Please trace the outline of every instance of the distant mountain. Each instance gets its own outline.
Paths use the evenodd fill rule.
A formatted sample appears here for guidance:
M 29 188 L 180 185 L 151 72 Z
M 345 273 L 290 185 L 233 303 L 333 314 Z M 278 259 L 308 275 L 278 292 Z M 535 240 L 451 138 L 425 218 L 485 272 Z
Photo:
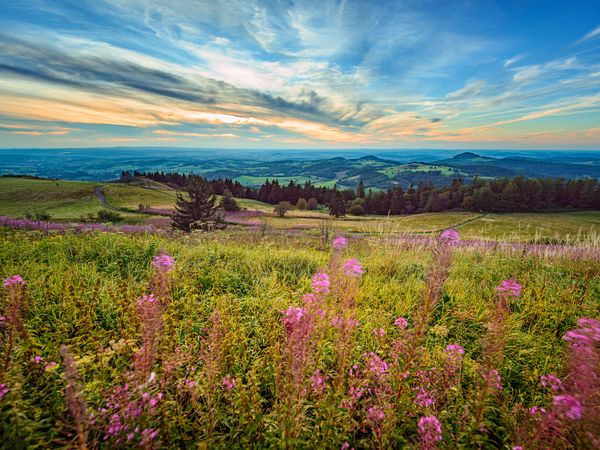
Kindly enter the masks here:
M 311 151 L 222 150 L 164 149 L 114 149 L 28 149 L 0 150 L 0 174 L 16 174 L 76 180 L 103 181 L 119 178 L 122 170 L 146 172 L 162 171 L 167 172 L 194 173 L 211 178 L 230 178 L 246 185 L 258 186 L 268 179 L 287 184 L 291 179 L 296 183 L 311 182 L 316 185 L 331 186 L 335 184 L 341 188 L 355 188 L 362 179 L 367 189 L 386 189 L 396 186 L 408 187 L 423 182 L 440 186 L 449 185 L 455 177 L 470 182 L 476 177 L 489 179 L 522 175 L 526 177 L 600 178 L 600 152 L 588 151 L 567 152 L 551 151 L 466 151 L 453 154 L 446 150 L 392 150 L 367 152 L 363 150 Z

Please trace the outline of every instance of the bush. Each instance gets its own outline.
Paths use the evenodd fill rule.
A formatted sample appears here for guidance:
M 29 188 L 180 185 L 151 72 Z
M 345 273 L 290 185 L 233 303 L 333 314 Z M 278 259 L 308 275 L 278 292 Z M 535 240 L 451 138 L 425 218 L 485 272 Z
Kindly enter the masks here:
M 349 214 L 357 216 L 363 216 L 365 213 L 364 207 L 358 204 L 355 204 L 351 206 L 349 210 L 348 209 Z
M 317 210 L 319 206 L 318 201 L 314 198 L 310 198 L 307 203 L 307 206 L 309 210 Z
M 296 208 L 301 211 L 303 211 L 307 209 L 308 208 L 308 204 L 305 198 L 299 198 L 296 204 Z
M 99 221 L 104 222 L 118 222 L 124 219 L 123 218 L 120 214 L 119 214 L 115 212 L 103 209 L 97 212 L 97 217 Z
M 274 212 L 280 217 L 284 217 L 287 212 L 293 209 L 293 207 L 290 203 L 286 201 L 283 201 L 278 203 L 279 204 L 274 207 Z
M 48 221 L 51 219 L 51 215 L 47 213 L 43 212 L 38 212 L 30 213 L 32 212 L 28 212 L 26 213 L 25 214 L 25 218 L 30 220 L 41 221 Z

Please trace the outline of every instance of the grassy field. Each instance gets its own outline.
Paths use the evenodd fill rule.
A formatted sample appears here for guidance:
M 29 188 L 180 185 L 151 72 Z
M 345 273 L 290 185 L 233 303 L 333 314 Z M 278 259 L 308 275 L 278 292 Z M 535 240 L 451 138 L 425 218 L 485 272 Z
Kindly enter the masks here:
M 324 249 L 318 238 L 304 235 L 250 234 L 234 230 L 191 237 L 103 233 L 51 235 L 29 232 L 0 232 L 0 277 L 21 274 L 27 285 L 5 288 L 1 307 L 6 317 L 15 299 L 20 300 L 24 334 L 17 334 L 7 357 L 10 324 L 3 329 L 0 351 L 0 440 L 6 448 L 92 447 L 109 448 L 245 448 L 290 447 L 313 448 L 426 448 L 427 436 L 419 430 L 419 419 L 435 417 L 442 433 L 431 435 L 439 448 L 507 448 L 532 442 L 527 426 L 536 424 L 526 409 L 538 405 L 552 411 L 552 395 L 540 385 L 540 375 L 577 376 L 565 362 L 569 347 L 561 338 L 583 316 L 600 318 L 600 263 L 596 260 L 534 257 L 491 250 L 471 251 L 441 247 L 437 254 L 428 245 L 398 246 L 382 238 L 354 239 L 345 250 Z M 566 420 L 554 419 L 564 430 L 541 446 L 551 448 L 592 448 L 588 439 Z M 502 310 L 494 287 L 513 275 L 524 289 Z M 320 269 L 332 277 L 329 295 L 314 287 L 316 299 L 301 299 L 311 288 L 311 277 Z M 340 265 L 346 258 L 358 258 L 364 271 L 361 277 L 345 275 Z M 174 256 L 173 271 L 151 265 L 151 260 L 161 251 Z M 336 316 L 359 321 L 355 329 L 339 327 Z M 425 314 L 422 306 L 436 285 L 441 289 Z M 589 414 L 576 426 L 588 431 L 595 423 Z M 483 374 L 497 369 L 499 379 L 488 385 Z M 76 370 L 60 351 L 63 344 L 76 361 Z M 449 344 L 461 345 L 465 355 L 447 353 Z M 158 300 L 154 304 L 137 299 L 152 292 Z M 397 317 L 405 317 L 409 327 L 393 325 Z M 300 317 L 289 307 L 304 307 Z
M 378 235 L 406 233 L 433 233 L 454 226 L 458 226 L 464 238 L 533 242 L 596 242 L 600 229 L 600 212 L 481 214 L 466 212 L 449 212 L 387 217 L 377 216 L 349 216 L 333 220 L 324 210 L 314 211 L 291 211 L 283 218 L 274 216 L 272 205 L 253 200 L 238 199 L 241 208 L 259 212 L 256 217 L 248 216 L 249 221 L 265 220 L 267 227 L 315 235 L 319 233 L 320 226 L 327 222 L 335 232 Z M 89 214 L 94 214 L 103 209 L 115 209 L 125 221 L 137 223 L 154 221 L 158 217 L 137 212 L 140 204 L 162 210 L 168 210 L 174 208 L 176 191 L 158 183 L 150 182 L 138 185 L 133 184 L 74 182 L 39 180 L 19 178 L 0 178 L 0 215 L 20 217 L 28 213 L 43 212 L 51 215 L 51 220 L 64 221 L 75 221 Z M 103 206 L 97 194 L 96 189 L 101 189 L 108 204 Z

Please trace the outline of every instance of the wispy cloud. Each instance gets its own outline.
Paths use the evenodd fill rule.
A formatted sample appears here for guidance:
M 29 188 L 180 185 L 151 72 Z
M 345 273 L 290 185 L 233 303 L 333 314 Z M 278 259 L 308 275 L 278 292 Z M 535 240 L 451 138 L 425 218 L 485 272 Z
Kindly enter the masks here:
M 593 39 L 599 36 L 600 36 L 600 25 L 594 28 L 594 29 L 587 33 L 578 40 L 574 45 L 578 45 Z

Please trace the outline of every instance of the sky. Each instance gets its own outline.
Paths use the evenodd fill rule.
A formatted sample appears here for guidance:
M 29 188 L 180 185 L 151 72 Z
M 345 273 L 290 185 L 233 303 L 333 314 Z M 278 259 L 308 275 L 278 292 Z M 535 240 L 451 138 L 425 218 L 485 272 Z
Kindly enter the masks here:
M 600 1 L 456 0 L 289 1 L 227 0 L 0 0 L 0 147 L 58 147 L 151 146 L 226 148 L 431 148 L 600 149 Z

